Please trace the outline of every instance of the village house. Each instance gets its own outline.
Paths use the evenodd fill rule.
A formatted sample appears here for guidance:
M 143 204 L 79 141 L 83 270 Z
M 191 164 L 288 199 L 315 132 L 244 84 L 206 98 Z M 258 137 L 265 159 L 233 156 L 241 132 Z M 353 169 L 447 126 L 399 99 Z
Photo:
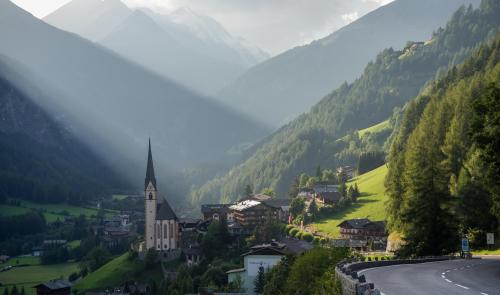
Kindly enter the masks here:
M 379 250 L 384 249 L 387 242 L 387 233 L 385 223 L 384 221 L 371 221 L 365 218 L 357 219 L 345 220 L 337 226 L 340 227 L 340 238 L 349 242 L 349 246 L 355 248 L 361 248 L 368 247 L 374 250 Z M 354 246 L 355 243 L 358 246 Z
M 238 222 L 242 226 L 246 228 L 250 227 L 252 228 L 265 222 L 266 218 L 270 217 L 276 220 L 286 220 L 286 213 L 284 212 L 282 207 L 288 208 L 285 210 L 289 210 L 289 205 L 283 204 L 278 201 L 275 203 L 270 200 L 264 202 L 253 200 L 245 200 L 234 204 L 229 207 L 230 211 L 234 217 L 234 222 Z
M 219 220 L 222 218 L 227 219 L 227 217 L 229 210 L 229 205 L 225 204 L 205 204 L 201 206 L 201 211 L 203 215 L 204 220 Z
M 39 295 L 70 295 L 71 291 L 71 284 L 68 282 L 64 280 L 53 280 L 33 286 L 36 290 L 36 294 Z
M 324 205 L 334 205 L 338 204 L 338 203 L 342 197 L 341 193 L 339 192 L 338 187 L 337 185 L 320 184 L 316 184 L 313 188 L 314 195 L 318 203 Z
M 267 244 L 268 245 L 261 245 L 252 247 L 250 251 L 242 255 L 244 262 L 244 268 L 234 269 L 227 272 L 228 278 L 228 282 L 231 283 L 241 277 L 242 287 L 247 294 L 255 294 L 254 289 L 254 281 L 258 274 L 260 267 L 263 267 L 265 271 L 267 271 L 280 262 L 282 257 L 285 255 L 284 248 L 280 246 Z
M 228 282 L 235 281 L 239 275 L 241 279 L 244 291 L 249 294 L 255 294 L 254 289 L 254 283 L 260 267 L 262 266 L 266 272 L 274 266 L 288 253 L 298 255 L 308 250 L 312 249 L 313 246 L 309 243 L 305 241 L 290 239 L 284 239 L 279 242 L 274 240 L 269 243 L 254 246 L 250 248 L 250 251 L 242 255 L 244 260 L 244 268 L 234 269 L 227 272 L 228 276 Z
M 340 166 L 342 167 L 338 167 L 336 171 L 337 173 L 337 177 L 341 178 L 345 180 L 351 179 L 354 178 L 355 174 L 355 168 L 351 166 Z
M 287 222 L 288 217 L 291 203 L 291 199 L 269 199 L 261 202 L 269 208 L 270 208 L 273 213 L 277 219 L 283 222 Z

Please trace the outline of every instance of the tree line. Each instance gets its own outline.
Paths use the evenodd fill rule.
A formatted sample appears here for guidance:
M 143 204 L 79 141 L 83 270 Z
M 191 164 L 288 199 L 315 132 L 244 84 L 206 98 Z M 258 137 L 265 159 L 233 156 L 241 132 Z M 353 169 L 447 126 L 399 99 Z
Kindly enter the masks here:
M 472 57 L 459 66 L 453 67 L 446 76 L 442 77 L 432 84 L 423 94 L 408 104 L 397 134 L 392 143 L 389 156 L 389 170 L 386 182 L 386 189 L 389 196 L 388 209 L 388 224 L 392 231 L 401 233 L 406 243 L 401 251 L 408 255 L 446 254 L 458 250 L 460 237 L 469 237 L 472 247 L 481 247 L 485 245 L 487 232 L 496 232 L 500 216 L 499 187 L 499 166 L 500 104 L 499 88 L 500 74 L 500 34 L 492 41 L 479 47 Z M 449 25 L 460 26 L 486 20 L 496 22 L 500 28 L 500 4 L 495 1 L 482 1 L 481 7 L 476 10 L 468 9 L 457 12 Z M 453 38 L 461 38 L 458 30 Z

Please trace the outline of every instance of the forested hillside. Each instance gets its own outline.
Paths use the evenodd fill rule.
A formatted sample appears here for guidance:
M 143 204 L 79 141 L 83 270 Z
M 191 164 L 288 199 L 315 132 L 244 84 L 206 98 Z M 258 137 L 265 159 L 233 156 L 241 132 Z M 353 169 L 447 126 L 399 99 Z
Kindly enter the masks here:
M 64 128 L 47 114 L 28 97 L 11 84 L 6 77 L 13 77 L 10 71 L 0 60 L 0 202 L 8 197 L 15 198 L 21 198 L 41 202 L 62 202 L 66 201 L 77 203 L 90 198 L 95 198 L 109 193 L 113 190 L 128 189 L 127 184 L 119 177 L 99 158 L 88 149 Z
M 493 0 L 484 0 L 478 9 L 462 7 L 453 16 L 445 28 L 439 29 L 426 42 L 409 42 L 407 47 L 401 51 L 388 49 L 379 54 L 376 60 L 368 64 L 363 75 L 352 84 L 344 84 L 323 99 L 306 114 L 293 121 L 279 130 L 258 148 L 246 161 L 230 170 L 227 174 L 210 181 L 192 194 L 193 201 L 209 201 L 234 199 L 242 194 L 245 186 L 250 183 L 256 192 L 266 187 L 274 188 L 279 195 L 283 195 L 295 176 L 303 172 L 311 174 L 319 164 L 323 168 L 333 168 L 340 164 L 355 164 L 354 161 L 361 152 L 382 148 L 380 144 L 374 146 L 366 143 L 357 146 L 355 140 L 338 140 L 351 130 L 365 128 L 385 120 L 393 115 L 393 125 L 398 123 L 398 109 L 411 99 L 415 97 L 428 82 L 443 75 L 450 67 L 463 61 L 482 41 L 494 37 L 500 26 L 499 9 L 492 4 Z
M 408 105 L 397 136 L 392 144 L 389 160 L 389 172 L 385 182 L 389 199 L 389 223 L 391 230 L 401 232 L 407 241 L 406 250 L 411 254 L 422 255 L 446 253 L 456 249 L 460 236 L 467 235 L 474 247 L 485 246 L 486 233 L 496 230 L 500 216 L 499 174 L 500 170 L 499 148 L 500 98 L 500 35 L 489 45 L 484 45 L 470 58 L 461 65 L 450 70 L 449 74 L 436 82 L 424 93 Z M 489 8 L 499 11 L 500 5 L 491 0 Z

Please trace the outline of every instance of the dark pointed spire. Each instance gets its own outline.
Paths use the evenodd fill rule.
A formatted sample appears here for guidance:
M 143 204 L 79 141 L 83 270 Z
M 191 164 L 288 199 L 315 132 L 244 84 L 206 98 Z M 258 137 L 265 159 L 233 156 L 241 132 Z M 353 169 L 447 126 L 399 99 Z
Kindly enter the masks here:
M 155 189 L 156 189 L 156 180 L 154 170 L 152 154 L 151 149 L 151 142 L 149 138 L 148 157 L 147 164 L 147 168 L 145 182 L 145 187 L 146 189 L 150 181 L 152 183 Z

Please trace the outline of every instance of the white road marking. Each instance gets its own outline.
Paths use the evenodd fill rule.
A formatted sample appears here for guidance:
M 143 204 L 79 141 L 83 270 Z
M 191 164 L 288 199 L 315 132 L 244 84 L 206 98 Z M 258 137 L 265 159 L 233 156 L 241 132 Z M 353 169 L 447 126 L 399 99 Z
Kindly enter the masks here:
M 445 279 L 445 276 L 443 275 L 440 276 L 444 279 Z
M 479 294 L 485 295 L 489 295 L 489 294 L 482 292 Z
M 448 279 L 446 279 L 444 280 L 450 283 L 452 283 L 452 281 Z
M 459 284 L 455 284 L 455 285 L 464 289 L 470 289 L 467 287 Z
M 442 275 L 445 275 L 447 273 L 443 272 Z

